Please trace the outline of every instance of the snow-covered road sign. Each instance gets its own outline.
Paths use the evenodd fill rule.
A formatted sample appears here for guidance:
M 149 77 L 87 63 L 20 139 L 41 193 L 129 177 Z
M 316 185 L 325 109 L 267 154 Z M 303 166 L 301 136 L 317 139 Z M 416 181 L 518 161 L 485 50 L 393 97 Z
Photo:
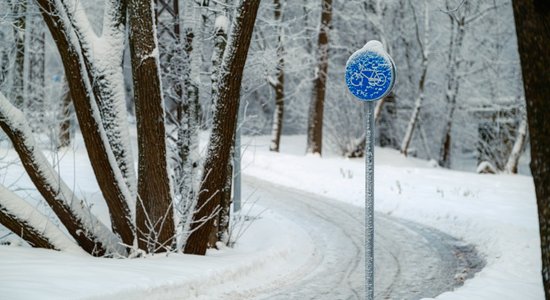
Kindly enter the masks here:
M 367 102 L 365 106 L 366 110 L 366 130 L 365 135 L 366 139 L 365 152 L 365 241 L 365 272 L 366 300 L 374 300 L 374 132 L 375 126 L 374 119 L 375 101 L 383 98 L 391 92 L 395 81 L 395 66 L 392 59 L 386 52 L 382 44 L 378 41 L 369 41 L 364 47 L 350 56 L 346 65 L 346 83 L 351 93 L 359 99 Z
M 382 44 L 377 41 L 369 41 L 365 46 L 351 55 L 346 65 L 346 83 L 351 93 L 362 101 L 374 101 L 382 99 L 390 93 L 393 87 L 395 80 L 395 66 L 392 59 L 385 51 Z

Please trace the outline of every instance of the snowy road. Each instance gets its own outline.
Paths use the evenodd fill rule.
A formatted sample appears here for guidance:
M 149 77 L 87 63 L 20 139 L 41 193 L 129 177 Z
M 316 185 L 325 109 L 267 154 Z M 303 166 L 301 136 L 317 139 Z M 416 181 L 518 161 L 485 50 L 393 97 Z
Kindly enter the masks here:
M 364 258 L 363 245 L 364 241 L 363 210 L 354 206 L 294 190 L 276 186 L 249 177 L 245 179 L 244 193 L 249 194 L 254 192 L 255 197 L 259 198 L 259 203 L 294 221 L 309 234 L 315 246 L 315 251 L 306 263 L 296 272 L 286 275 L 284 280 L 279 280 L 252 293 L 248 292 L 241 298 L 268 299 L 364 299 Z M 471 247 L 441 232 L 388 216 L 377 214 L 375 221 L 376 225 L 375 246 L 375 295 L 376 299 L 420 299 L 426 297 L 433 297 L 445 291 L 451 290 L 463 279 L 471 275 L 481 267 L 482 263 Z

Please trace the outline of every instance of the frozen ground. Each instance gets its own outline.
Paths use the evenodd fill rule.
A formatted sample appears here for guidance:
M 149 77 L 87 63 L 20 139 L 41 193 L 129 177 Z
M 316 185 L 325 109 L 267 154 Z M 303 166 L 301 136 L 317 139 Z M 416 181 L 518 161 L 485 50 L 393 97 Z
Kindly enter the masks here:
M 333 157 L 323 158 L 303 156 L 305 137 L 283 137 L 282 154 L 268 153 L 266 137 L 248 139 L 243 164 L 251 200 L 260 199 L 247 215 L 258 216 L 235 248 L 209 252 L 207 258 L 181 255 L 157 256 L 136 260 L 106 260 L 22 247 L 0 246 L 0 294 L 7 299 L 71 299 L 75 298 L 110 299 L 221 299 L 265 298 L 274 299 L 305 299 L 303 292 L 316 290 L 345 298 L 348 292 L 360 294 L 362 286 L 361 223 L 363 200 L 363 164 L 361 160 L 349 160 Z M 440 295 L 437 299 L 543 299 L 540 275 L 540 254 L 535 201 L 531 178 L 521 176 L 484 176 L 429 168 L 426 162 L 402 157 L 393 151 L 378 149 L 376 170 L 377 250 L 377 292 L 380 299 L 413 299 L 436 296 L 432 292 L 450 289 L 448 283 L 463 279 L 448 264 L 466 260 L 459 251 L 459 259 L 453 261 L 439 239 L 443 235 L 402 219 L 434 227 L 458 238 L 460 242 L 448 237 L 451 250 L 472 242 L 486 261 L 487 266 L 457 290 Z M 107 220 L 105 206 L 97 201 L 99 195 L 83 150 L 79 148 L 66 154 L 60 164 L 62 175 L 78 193 L 95 203 L 93 211 Z M 418 252 L 422 256 L 395 264 L 379 263 L 384 254 L 394 255 L 399 249 L 404 257 Z M 5 185 L 18 179 L 18 186 L 28 186 L 27 180 L 14 165 L 2 177 Z M 344 251 L 345 262 L 332 257 L 336 251 Z M 31 190 L 19 189 L 19 194 L 37 196 Z M 426 291 L 424 282 L 436 282 L 426 289 L 432 293 L 422 294 Z M 437 265 L 436 271 L 422 268 Z M 273 207 L 265 212 L 259 205 Z M 424 247 L 433 252 L 414 251 Z M 331 278 L 344 278 L 335 284 Z M 334 226 L 335 222 L 348 224 L 344 226 Z M 405 281 L 386 279 L 404 277 Z M 7 152 L 3 161 L 13 156 Z M 396 294 L 415 290 L 408 295 Z M 345 286 L 341 291 L 333 287 Z M 333 200 L 344 202 L 335 205 Z M 341 243 L 348 247 L 335 246 Z

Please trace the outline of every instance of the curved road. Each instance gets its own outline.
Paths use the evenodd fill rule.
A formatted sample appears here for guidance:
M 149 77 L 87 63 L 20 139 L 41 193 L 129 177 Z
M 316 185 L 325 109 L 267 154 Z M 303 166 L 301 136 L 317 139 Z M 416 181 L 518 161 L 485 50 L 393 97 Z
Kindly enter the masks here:
M 249 291 L 245 298 L 286 300 L 293 299 L 325 299 L 329 300 L 346 299 L 364 299 L 364 212 L 361 208 L 299 191 L 277 186 L 249 177 L 245 177 L 244 195 L 252 193 L 259 198 L 259 203 L 294 221 L 310 235 L 315 244 L 315 253 L 295 277 L 289 274 L 284 281 L 279 281 L 254 292 L 252 297 Z M 465 244 L 442 232 L 413 223 L 377 213 L 375 217 L 375 299 L 420 299 L 426 297 L 434 297 L 461 284 L 465 278 L 469 278 L 483 266 L 483 262 L 477 255 L 473 247 Z

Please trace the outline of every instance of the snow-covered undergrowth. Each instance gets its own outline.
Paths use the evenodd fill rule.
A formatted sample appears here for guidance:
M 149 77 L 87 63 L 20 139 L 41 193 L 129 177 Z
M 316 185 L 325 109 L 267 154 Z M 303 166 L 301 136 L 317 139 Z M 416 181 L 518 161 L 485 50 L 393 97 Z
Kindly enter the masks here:
M 541 279 L 540 242 L 538 234 L 538 221 L 534 188 L 531 176 L 481 175 L 434 168 L 428 162 L 401 156 L 398 152 L 385 149 L 376 149 L 375 190 L 375 209 L 379 212 L 410 220 L 436 228 L 474 245 L 487 262 L 487 266 L 472 279 L 465 282 L 464 286 L 436 297 L 441 300 L 544 299 Z M 268 138 L 262 137 L 248 140 L 248 149 L 243 160 L 243 172 L 247 175 L 261 178 L 277 184 L 302 190 L 359 206 L 364 206 L 364 163 L 362 159 L 347 160 L 337 157 L 325 157 L 303 156 L 305 148 L 305 136 L 283 137 L 283 146 L 280 154 L 268 152 Z

